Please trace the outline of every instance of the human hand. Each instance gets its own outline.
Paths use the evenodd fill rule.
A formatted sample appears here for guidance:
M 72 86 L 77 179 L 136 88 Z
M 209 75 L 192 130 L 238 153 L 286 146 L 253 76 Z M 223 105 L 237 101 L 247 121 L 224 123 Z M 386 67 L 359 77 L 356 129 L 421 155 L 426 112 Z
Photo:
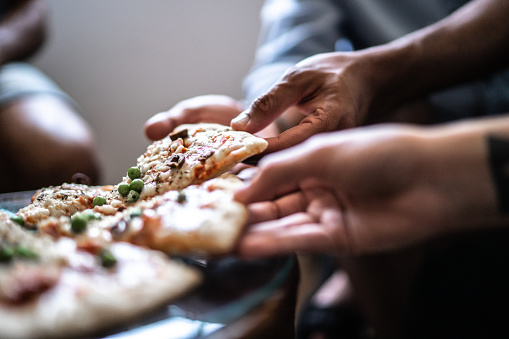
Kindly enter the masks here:
M 382 127 L 366 127 L 316 136 L 296 147 L 267 156 L 260 163 L 260 170 L 251 183 L 236 194 L 236 200 L 249 204 L 251 226 L 238 245 L 240 255 L 252 257 L 286 254 L 297 251 L 327 252 L 354 255 L 400 248 L 455 229 L 490 223 L 486 215 L 496 215 L 493 190 L 480 137 L 467 137 L 451 142 L 449 137 L 431 135 L 423 129 L 390 125 Z
M 305 116 L 298 125 L 282 133 L 276 138 L 267 139 L 269 143 L 266 153 L 272 152 L 293 146 L 318 133 L 353 127 L 364 121 L 370 99 L 370 94 L 368 78 L 363 75 L 368 70 L 363 65 L 361 54 L 345 53 L 327 53 L 313 56 L 302 61 L 288 71 L 279 82 L 274 85 L 268 92 L 253 103 L 250 108 L 243 112 L 233 120 L 231 126 L 235 129 L 254 133 L 262 129 L 290 108 L 295 107 Z
M 158 140 L 169 134 L 173 129 L 179 125 L 187 123 L 197 123 L 202 122 L 217 123 L 225 125 L 229 125 L 231 120 L 241 112 L 242 108 L 235 99 L 228 96 L 220 95 L 204 95 L 191 98 L 178 103 L 168 111 L 159 113 L 150 118 L 145 124 L 145 133 L 148 138 L 152 140 Z

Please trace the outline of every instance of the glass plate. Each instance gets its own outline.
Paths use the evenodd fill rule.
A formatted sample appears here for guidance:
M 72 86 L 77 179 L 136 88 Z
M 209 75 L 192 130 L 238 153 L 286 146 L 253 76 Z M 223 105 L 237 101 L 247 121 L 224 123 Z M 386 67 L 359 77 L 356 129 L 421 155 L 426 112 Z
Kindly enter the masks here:
M 251 310 L 258 306 L 275 292 L 288 278 L 294 265 L 293 257 L 284 257 L 259 260 L 243 260 L 233 257 L 228 257 L 215 260 L 203 261 L 182 257 L 177 259 L 195 267 L 202 271 L 204 278 L 203 284 L 185 297 L 154 311 L 123 327 L 117 327 L 107 332 L 98 334 L 95 338 L 149 338 L 153 339 L 194 338 L 202 338 L 219 329 L 238 320 Z M 27 191 L 4 194 L 0 194 L 0 209 L 14 214 L 21 208 L 29 204 L 34 191 Z

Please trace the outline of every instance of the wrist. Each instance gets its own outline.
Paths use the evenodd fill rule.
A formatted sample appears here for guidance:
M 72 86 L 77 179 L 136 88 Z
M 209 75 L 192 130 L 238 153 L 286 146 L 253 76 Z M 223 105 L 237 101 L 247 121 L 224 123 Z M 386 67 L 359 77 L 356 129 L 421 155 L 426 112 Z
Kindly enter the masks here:
M 418 95 L 422 94 L 415 84 L 417 84 L 415 70 L 420 65 L 420 52 L 418 46 L 413 44 L 398 44 L 394 43 L 375 47 L 359 51 L 357 56 L 358 60 L 357 64 L 364 80 L 364 87 L 369 98 L 370 104 L 366 111 L 369 113 L 383 114 L 393 110 L 399 104 Z
M 487 146 L 487 130 L 475 122 L 463 122 L 427 130 L 422 134 L 425 146 L 424 159 L 426 166 L 424 182 L 430 187 L 430 196 L 436 198 L 438 222 L 431 227 L 437 227 L 437 233 L 456 232 L 470 229 L 494 227 L 506 223 L 508 219 L 499 213 L 497 206 L 497 200 L 489 164 L 489 156 Z

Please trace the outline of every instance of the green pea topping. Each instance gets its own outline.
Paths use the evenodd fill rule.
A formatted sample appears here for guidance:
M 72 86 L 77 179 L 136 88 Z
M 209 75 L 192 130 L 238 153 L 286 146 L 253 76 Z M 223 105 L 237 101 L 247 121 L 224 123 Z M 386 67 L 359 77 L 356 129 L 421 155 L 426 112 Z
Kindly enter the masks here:
M 0 262 L 8 262 L 12 259 L 14 255 L 14 251 L 13 250 L 10 246 L 6 245 L 0 245 Z
M 25 259 L 37 259 L 38 257 L 37 253 L 30 249 L 22 245 L 18 245 L 14 250 L 14 254 L 17 258 L 18 257 Z
M 106 202 L 106 198 L 102 196 L 96 196 L 95 198 L 94 196 L 93 202 L 93 206 L 100 206 L 105 204 Z
M 123 196 L 127 196 L 129 193 L 130 189 L 129 184 L 119 184 L 117 189 L 120 195 L 121 194 Z
M 127 198 L 127 202 L 133 203 L 137 201 L 138 200 L 140 195 L 139 194 L 137 191 L 133 190 L 131 190 L 128 195 Z
M 134 179 L 130 184 L 130 190 L 133 190 L 139 193 L 143 190 L 144 184 L 143 180 L 139 179 Z
M 104 249 L 100 252 L 99 257 L 99 258 L 103 267 L 110 268 L 116 265 L 117 261 L 115 257 L 112 252 L 106 249 Z
M 98 213 L 96 213 L 91 210 L 87 210 L 83 212 L 82 211 L 81 215 L 87 222 L 91 220 L 96 220 L 101 218 L 101 215 Z
M 71 230 L 75 233 L 80 233 L 84 231 L 86 229 L 88 221 L 87 217 L 84 215 L 79 214 L 74 216 L 71 220 Z
M 134 208 L 136 209 L 131 210 L 130 214 L 130 218 L 134 218 L 139 217 L 143 214 L 142 210 L 138 208 Z
M 186 200 L 186 196 L 184 192 L 183 191 L 179 191 L 177 199 L 177 202 L 181 204 L 185 202 Z
M 10 218 L 10 219 L 18 224 L 22 226 L 24 226 L 24 221 L 20 216 L 16 215 L 15 215 Z
M 136 167 L 130 167 L 128 171 L 128 177 L 132 180 L 139 178 L 141 176 L 141 172 L 140 168 Z

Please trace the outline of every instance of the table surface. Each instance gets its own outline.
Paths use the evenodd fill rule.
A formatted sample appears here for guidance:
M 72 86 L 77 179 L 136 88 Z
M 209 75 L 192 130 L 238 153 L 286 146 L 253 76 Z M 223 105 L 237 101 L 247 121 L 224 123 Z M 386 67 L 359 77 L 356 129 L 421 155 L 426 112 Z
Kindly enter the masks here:
M 247 338 L 264 337 L 254 334 L 266 329 L 272 332 L 284 331 L 286 336 L 293 329 L 294 301 L 296 281 L 295 275 L 296 263 L 293 257 L 283 257 L 260 260 L 244 260 L 234 257 L 226 257 L 218 259 L 206 261 L 189 258 L 176 258 L 201 270 L 204 277 L 204 283 L 188 295 L 148 314 L 125 326 L 112 329 L 108 332 L 98 334 L 96 338 L 163 338 L 167 339 L 178 338 L 216 338 L 243 337 Z M 28 191 L 0 194 L 0 209 L 13 213 L 28 204 L 34 191 Z

